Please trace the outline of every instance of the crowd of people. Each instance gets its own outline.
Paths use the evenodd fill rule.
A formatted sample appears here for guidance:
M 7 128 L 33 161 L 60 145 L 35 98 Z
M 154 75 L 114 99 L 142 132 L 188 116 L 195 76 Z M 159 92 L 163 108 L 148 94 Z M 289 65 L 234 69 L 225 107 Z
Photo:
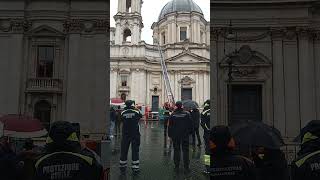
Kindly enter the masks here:
M 169 136 L 173 143 L 174 155 L 174 171 L 179 173 L 180 169 L 180 159 L 182 154 L 184 173 L 190 173 L 189 145 L 196 147 L 196 140 L 198 141 L 197 146 L 201 146 L 202 142 L 199 133 L 199 123 L 203 129 L 204 133 L 203 137 L 205 158 L 204 173 L 210 176 L 210 179 L 219 180 L 273 180 L 277 179 L 286 180 L 301 180 L 304 178 L 310 180 L 320 179 L 320 123 L 314 123 L 308 126 L 312 128 L 303 128 L 300 135 L 302 143 L 298 156 L 291 164 L 288 164 L 284 153 L 278 148 L 273 148 L 261 146 L 250 147 L 250 153 L 241 153 L 236 145 L 242 143 L 236 142 L 228 126 L 215 126 L 210 129 L 210 102 L 208 99 L 203 106 L 203 111 L 201 112 L 196 108 L 192 109 L 183 107 L 183 103 L 179 101 L 175 103 L 175 107 L 173 111 L 169 106 L 165 106 L 163 114 L 164 120 L 164 135 Z M 126 174 L 127 162 L 127 155 L 130 144 L 132 149 L 132 169 L 134 174 L 139 172 L 139 156 L 140 134 L 139 121 L 142 117 L 141 112 L 135 108 L 134 101 L 129 100 L 125 102 L 126 106 L 121 114 L 121 118 L 123 123 L 121 148 L 120 167 L 122 174 Z M 190 145 L 190 136 L 192 140 Z
M 301 150 L 298 152 L 297 157 L 291 164 L 288 164 L 284 154 L 279 148 L 273 148 L 261 146 L 255 146 L 248 154 L 238 151 L 237 145 L 242 143 L 236 142 L 234 137 L 228 126 L 218 126 L 210 127 L 210 101 L 208 100 L 204 103 L 202 113 L 196 108 L 184 108 L 182 101 L 176 102 L 173 110 L 169 106 L 165 107 L 164 116 L 164 135 L 170 137 L 173 145 L 174 153 L 174 171 L 179 174 L 181 169 L 180 159 L 182 155 L 184 173 L 190 173 L 189 147 L 201 146 L 203 141 L 204 147 L 205 161 L 203 169 L 205 173 L 212 179 L 217 180 L 239 180 L 243 179 L 248 180 L 300 180 L 304 179 L 313 180 L 319 179 L 320 175 L 320 125 L 319 121 L 311 121 L 306 127 L 302 129 L 300 134 L 301 144 Z M 88 148 L 80 142 L 80 135 L 70 122 L 62 121 L 52 123 L 44 148 L 36 147 L 31 139 L 26 141 L 22 151 L 17 154 L 13 149 L 9 137 L 4 136 L 0 138 L 0 166 L 1 180 L 51 180 L 55 179 L 64 180 L 99 180 L 105 178 L 102 165 L 96 153 Z M 142 117 L 142 113 L 135 106 L 135 102 L 131 100 L 126 100 L 124 111 L 118 112 L 115 111 L 109 114 L 114 120 L 113 129 L 116 125 L 116 118 L 120 118 L 122 123 L 121 140 L 120 170 L 122 174 L 126 174 L 128 163 L 127 155 L 131 144 L 132 156 L 131 168 L 134 174 L 138 174 L 140 171 L 139 151 L 140 153 L 140 129 L 139 122 Z M 202 140 L 201 141 L 199 130 L 200 125 L 204 131 Z
M 70 122 L 62 121 L 52 123 L 46 142 L 45 146 L 43 149 L 34 145 L 33 140 L 27 140 L 22 151 L 18 153 L 15 152 L 9 138 L 5 136 L 1 137 L 0 146 L 0 180 L 81 180 L 101 180 L 105 178 L 104 175 L 103 168 L 96 153 L 80 143 L 80 139 L 74 127 Z

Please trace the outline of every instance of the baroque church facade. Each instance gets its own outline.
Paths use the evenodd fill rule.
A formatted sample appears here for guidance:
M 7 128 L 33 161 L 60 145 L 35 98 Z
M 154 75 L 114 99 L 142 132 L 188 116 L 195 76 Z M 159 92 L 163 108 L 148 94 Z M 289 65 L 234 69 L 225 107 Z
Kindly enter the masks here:
M 209 59 L 210 33 L 210 29 L 209 22 L 205 19 L 201 8 L 191 0 L 173 0 L 169 2 L 163 7 L 157 20 L 152 25 L 154 44 L 147 44 L 141 37 L 141 31 L 143 27 L 143 17 L 140 12 L 143 5 L 142 0 L 118 0 L 118 10 L 116 15 L 114 15 L 116 26 L 110 30 L 110 98 L 134 99 L 139 104 L 151 107 L 155 111 L 167 101 L 167 97 L 160 62 L 160 54 L 158 50 L 158 42 L 163 52 L 163 54 L 168 71 L 168 75 L 175 100 L 191 99 L 201 104 L 206 100 L 210 98 L 210 63 Z
M 289 140 L 298 135 L 299 131 L 311 120 L 320 119 L 320 20 L 320 4 L 318 0 L 252 0 L 248 1 L 238 0 L 231 1 L 215 0 L 211 2 L 211 38 L 211 98 L 214 106 L 213 123 L 222 124 L 229 124 L 248 120 L 261 121 L 279 129 L 284 137 Z
M 0 0 L 0 105 L 0 114 L 25 114 L 39 119 L 48 127 L 53 121 L 64 120 L 80 123 L 82 133 L 105 133 L 106 126 L 107 102 L 108 91 L 107 86 L 107 44 L 108 31 L 109 27 L 108 18 L 109 8 L 106 0 L 94 0 L 90 1 L 76 0 L 61 0 L 57 1 L 47 0 Z

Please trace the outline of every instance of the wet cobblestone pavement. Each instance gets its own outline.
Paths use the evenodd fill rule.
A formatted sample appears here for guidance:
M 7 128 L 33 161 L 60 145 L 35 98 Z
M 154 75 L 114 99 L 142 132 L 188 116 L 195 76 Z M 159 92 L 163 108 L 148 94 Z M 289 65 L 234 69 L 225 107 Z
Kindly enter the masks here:
M 119 169 L 120 147 L 121 136 L 114 137 L 113 141 L 111 167 L 111 180 L 196 180 L 207 180 L 209 179 L 206 175 L 202 173 L 203 169 L 203 165 L 201 160 L 203 155 L 204 149 L 203 145 L 194 149 L 191 145 L 190 148 L 190 165 L 191 173 L 184 173 L 182 167 L 178 173 L 174 172 L 173 154 L 173 150 L 174 149 L 170 150 L 169 145 L 165 140 L 166 139 L 163 134 L 163 124 L 158 122 L 149 122 L 147 123 L 141 122 L 141 134 L 140 157 L 140 166 L 141 172 L 137 175 L 133 175 L 130 167 L 131 161 L 131 146 L 128 155 L 128 167 L 126 175 L 121 175 Z M 182 161 L 180 166 L 183 167 Z

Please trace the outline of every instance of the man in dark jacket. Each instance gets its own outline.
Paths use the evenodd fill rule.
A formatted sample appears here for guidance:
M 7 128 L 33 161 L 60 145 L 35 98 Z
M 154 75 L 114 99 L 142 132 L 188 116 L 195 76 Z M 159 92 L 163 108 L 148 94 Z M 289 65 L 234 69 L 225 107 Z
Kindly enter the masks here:
M 292 168 L 292 180 L 319 180 L 320 178 L 320 125 L 319 121 L 312 121 L 302 130 L 301 134 L 302 138 L 302 142 L 301 149 L 298 154 L 298 159 L 294 160 L 291 166 Z
M 46 144 L 46 153 L 42 157 L 38 159 L 35 165 L 36 171 L 34 180 L 55 180 L 53 179 L 62 180 L 99 180 L 102 176 L 103 169 L 101 165 L 96 162 L 94 158 L 88 156 L 81 153 L 81 148 L 79 140 L 77 136 L 76 132 L 71 123 L 64 121 L 59 121 L 54 123 L 53 123 L 50 129 Z
M 163 114 L 164 124 L 164 134 L 165 138 L 167 136 L 168 122 L 170 115 L 170 110 L 169 103 L 165 103 L 164 108 Z
M 114 130 L 117 116 L 116 112 L 114 108 L 114 107 L 111 106 L 110 109 L 110 125 L 109 134 L 108 132 L 109 136 L 108 135 L 107 139 L 110 140 L 113 138 L 114 134 Z
M 1 180 L 17 180 L 18 178 L 18 176 L 17 171 L 20 170 L 17 157 L 13 150 L 12 150 L 10 142 L 8 137 L 0 137 L 0 174 Z
M 127 157 L 130 144 L 131 144 L 132 156 L 132 170 L 134 173 L 138 173 L 140 169 L 139 168 L 139 157 L 140 135 L 140 130 L 139 121 L 142 117 L 142 115 L 140 111 L 135 108 L 134 101 L 128 99 L 125 103 L 126 106 L 124 110 L 121 114 L 121 118 L 123 122 L 122 135 L 121 147 L 120 164 L 120 170 L 123 175 L 126 171 L 127 163 Z
M 201 120 L 200 124 L 204 131 L 203 139 L 204 139 L 205 148 L 205 152 L 208 153 L 209 153 L 210 149 L 209 148 L 209 143 L 210 127 L 210 100 L 207 100 L 206 102 L 205 100 L 203 112 L 201 114 Z
M 193 108 L 190 112 L 192 118 L 193 124 L 192 141 L 192 145 L 195 146 L 196 142 L 195 144 L 196 139 L 195 136 L 197 136 L 197 140 L 198 142 L 197 146 L 201 146 L 201 141 L 199 131 L 200 116 L 200 112 L 196 107 L 194 110 Z
M 235 143 L 232 137 L 228 127 L 224 126 L 217 126 L 211 129 L 209 144 L 211 152 L 209 162 L 207 162 L 210 166 L 209 170 L 210 174 L 210 179 L 215 180 L 256 180 L 256 174 L 255 176 L 254 166 L 253 162 L 245 157 L 238 155 L 234 155 L 233 151 L 235 147 Z
M 289 175 L 287 161 L 283 152 L 279 149 L 271 149 L 263 147 L 257 147 L 253 154 L 253 160 L 255 164 L 257 170 L 258 178 L 260 180 L 276 180 L 274 179 L 288 180 L 290 176 Z
M 171 115 L 169 119 L 169 131 L 168 129 L 169 136 L 172 140 L 173 141 L 174 153 L 174 158 L 175 170 L 178 171 L 180 162 L 181 148 L 182 146 L 183 157 L 185 172 L 189 172 L 189 139 L 190 135 L 192 132 L 192 120 L 189 112 L 183 110 L 181 101 L 177 101 L 179 102 L 176 102 L 176 109 Z

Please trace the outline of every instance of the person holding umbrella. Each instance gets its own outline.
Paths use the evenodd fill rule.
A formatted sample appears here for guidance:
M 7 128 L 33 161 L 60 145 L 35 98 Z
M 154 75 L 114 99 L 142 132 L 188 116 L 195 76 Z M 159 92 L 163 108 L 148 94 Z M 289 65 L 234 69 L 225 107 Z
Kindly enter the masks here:
M 236 140 L 242 148 L 244 147 L 250 149 L 245 149 L 252 158 L 256 166 L 258 172 L 259 179 L 263 180 L 267 180 L 280 179 L 287 180 L 289 177 L 288 167 L 286 159 L 284 153 L 279 149 L 284 143 L 280 132 L 275 128 L 261 122 L 249 121 L 231 125 L 232 133 Z
M 235 146 L 235 142 L 230 132 L 228 127 L 224 126 L 216 126 L 211 129 L 210 134 L 209 142 L 210 150 L 210 156 L 209 161 L 206 162 L 209 167 L 209 174 L 211 179 L 220 180 L 257 180 L 254 164 L 251 160 L 243 156 L 237 155 L 234 152 Z
M 292 168 L 292 180 L 299 180 L 303 179 L 310 180 L 318 180 L 320 176 L 320 120 L 313 120 L 308 123 L 301 131 L 300 135 L 302 143 L 301 145 L 301 149 L 298 153 L 298 158 L 293 161 L 291 166 Z

